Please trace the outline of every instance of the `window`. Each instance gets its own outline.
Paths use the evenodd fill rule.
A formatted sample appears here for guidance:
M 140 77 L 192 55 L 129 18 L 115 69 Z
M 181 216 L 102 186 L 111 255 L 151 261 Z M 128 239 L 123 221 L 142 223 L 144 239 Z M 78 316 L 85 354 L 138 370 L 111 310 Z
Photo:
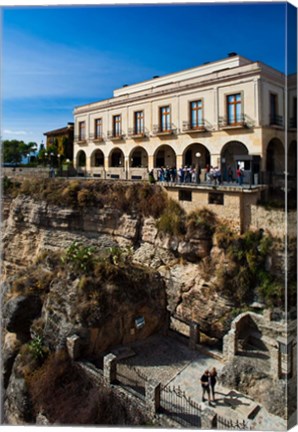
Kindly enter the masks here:
M 224 205 L 224 195 L 221 193 L 212 192 L 208 194 L 208 203 L 211 204 Z
M 160 128 L 161 132 L 168 131 L 172 130 L 171 129 L 171 118 L 170 107 L 168 106 L 164 107 L 161 107 L 160 110 Z
M 115 115 L 117 116 L 113 116 L 113 136 L 116 137 L 122 136 L 121 135 L 121 115 Z
M 236 125 L 241 123 L 242 119 L 242 108 L 241 93 L 227 96 L 227 124 L 230 125 Z
M 85 121 L 81 121 L 83 122 L 79 122 L 79 141 L 84 141 L 86 138 L 86 134 Z
M 95 139 L 101 138 L 102 136 L 102 120 L 100 117 L 99 119 L 95 119 Z
M 192 191 L 183 190 L 179 190 L 179 201 L 190 201 L 191 203 L 192 199 Z
M 144 133 L 144 113 L 143 111 L 139 111 L 134 113 L 134 133 L 136 134 L 140 134 Z
M 202 100 L 197 101 L 191 102 L 191 129 L 195 129 L 199 128 L 203 126 L 203 105 Z
M 277 95 L 271 93 L 270 96 L 270 124 L 277 124 Z

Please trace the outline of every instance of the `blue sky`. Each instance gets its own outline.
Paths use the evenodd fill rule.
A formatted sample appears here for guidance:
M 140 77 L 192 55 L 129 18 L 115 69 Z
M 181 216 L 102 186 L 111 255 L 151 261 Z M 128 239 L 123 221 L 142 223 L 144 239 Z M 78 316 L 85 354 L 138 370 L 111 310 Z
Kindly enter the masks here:
M 207 61 L 213 61 L 226 57 L 228 53 L 234 51 L 252 60 L 260 60 L 283 72 L 295 72 L 296 58 L 289 62 L 287 70 L 285 62 L 286 3 L 278 3 L 255 3 L 150 5 L 69 7 L 3 7 L 2 12 L 2 138 L 41 142 L 44 132 L 65 126 L 68 121 L 73 121 L 73 108 L 78 105 L 111 97 L 114 89 L 150 78 L 155 75 L 162 75 L 199 65 Z M 296 25 L 293 17 L 290 25 Z

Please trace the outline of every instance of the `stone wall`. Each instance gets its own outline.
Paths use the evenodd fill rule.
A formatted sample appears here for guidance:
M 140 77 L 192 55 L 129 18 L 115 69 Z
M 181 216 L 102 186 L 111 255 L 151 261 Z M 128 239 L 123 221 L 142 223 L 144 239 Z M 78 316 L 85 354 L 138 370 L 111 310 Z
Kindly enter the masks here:
M 186 212 L 190 212 L 202 207 L 206 207 L 220 218 L 227 221 L 236 231 L 243 232 L 250 227 L 251 219 L 250 208 L 252 205 L 256 205 L 257 201 L 260 197 L 261 188 L 253 189 L 241 189 L 234 187 L 219 187 L 214 188 L 206 187 L 207 188 L 199 187 L 201 188 L 188 187 L 190 188 L 184 187 L 172 187 L 166 188 L 169 197 L 177 201 Z M 185 200 L 181 200 L 181 192 L 185 191 L 191 194 L 191 201 Z M 222 204 L 212 202 L 212 198 L 217 195 L 222 197 Z
M 44 178 L 48 178 L 49 176 L 49 168 L 43 168 L 23 167 L 3 167 L 5 168 L 1 168 L 1 174 L 4 176 L 11 177 L 9 178 L 16 177 L 21 177 L 28 178 L 26 177 Z
M 286 214 L 283 210 L 275 209 L 268 210 L 263 207 L 252 204 L 251 207 L 251 220 L 250 224 L 251 228 L 257 229 L 266 227 L 270 231 L 273 236 L 280 237 L 285 237 L 286 222 L 287 220 L 288 235 L 293 238 L 297 236 L 297 212 L 292 210 L 288 212 L 288 219 L 286 219 Z

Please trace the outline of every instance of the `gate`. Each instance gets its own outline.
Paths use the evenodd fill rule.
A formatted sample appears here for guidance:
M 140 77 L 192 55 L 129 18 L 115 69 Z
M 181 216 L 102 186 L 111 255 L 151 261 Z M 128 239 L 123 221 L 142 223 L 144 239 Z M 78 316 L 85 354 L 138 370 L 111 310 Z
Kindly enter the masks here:
M 180 424 L 185 427 L 189 427 L 191 426 L 201 428 L 201 411 L 199 405 L 188 397 L 186 395 L 179 387 L 171 387 L 165 386 L 161 387 L 160 400 L 160 411 L 171 418 L 175 420 Z

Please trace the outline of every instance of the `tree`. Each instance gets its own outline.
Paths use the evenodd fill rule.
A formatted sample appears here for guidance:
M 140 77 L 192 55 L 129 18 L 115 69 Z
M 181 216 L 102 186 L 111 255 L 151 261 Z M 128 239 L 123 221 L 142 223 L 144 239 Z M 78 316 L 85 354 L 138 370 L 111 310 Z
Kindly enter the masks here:
M 17 164 L 21 162 L 23 157 L 31 153 L 33 148 L 37 147 L 37 144 L 35 142 L 31 142 L 27 144 L 23 141 L 13 140 L 6 140 L 2 142 L 3 146 L 3 159 L 4 163 L 13 163 Z

